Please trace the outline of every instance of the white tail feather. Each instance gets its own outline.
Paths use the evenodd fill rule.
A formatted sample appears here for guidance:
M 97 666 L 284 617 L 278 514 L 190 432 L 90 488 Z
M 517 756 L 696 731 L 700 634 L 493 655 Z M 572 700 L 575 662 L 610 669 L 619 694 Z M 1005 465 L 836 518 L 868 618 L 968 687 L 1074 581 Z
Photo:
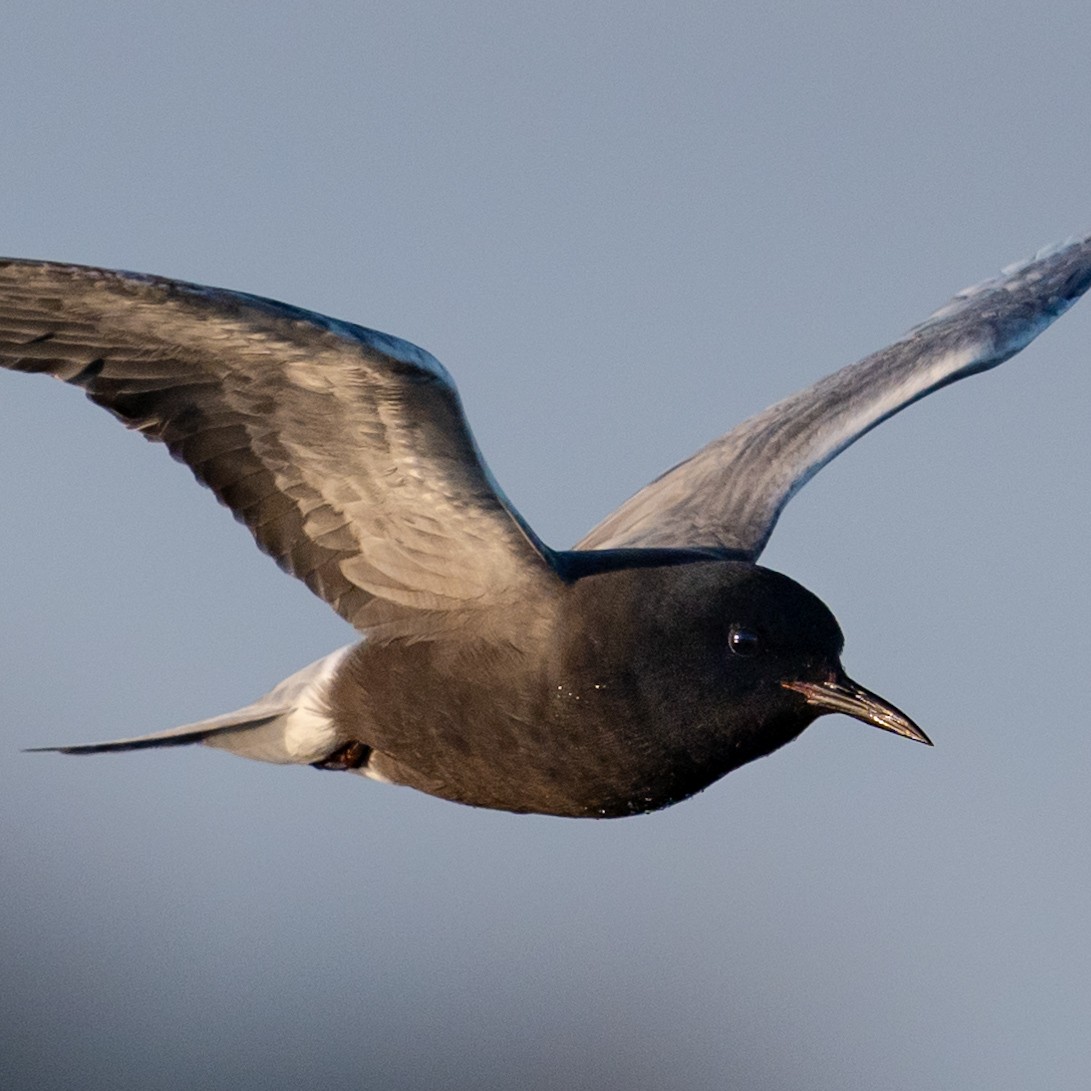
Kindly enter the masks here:
M 339 738 L 328 712 L 326 701 L 329 685 L 337 667 L 351 648 L 351 644 L 328 655 L 290 676 L 252 704 L 234 712 L 155 733 L 99 743 L 37 748 L 33 750 L 80 754 L 121 751 L 201 743 L 256 760 L 285 764 L 308 764 L 324 759 L 346 740 Z

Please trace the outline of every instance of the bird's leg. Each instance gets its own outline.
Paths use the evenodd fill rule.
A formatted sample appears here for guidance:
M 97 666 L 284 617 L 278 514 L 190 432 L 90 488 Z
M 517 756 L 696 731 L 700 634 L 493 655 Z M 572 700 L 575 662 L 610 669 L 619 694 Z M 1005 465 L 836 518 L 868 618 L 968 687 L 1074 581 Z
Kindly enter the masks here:
M 367 764 L 373 749 L 357 741 L 352 741 L 342 746 L 320 761 L 311 763 L 312 767 L 323 770 L 346 771 L 358 770 Z

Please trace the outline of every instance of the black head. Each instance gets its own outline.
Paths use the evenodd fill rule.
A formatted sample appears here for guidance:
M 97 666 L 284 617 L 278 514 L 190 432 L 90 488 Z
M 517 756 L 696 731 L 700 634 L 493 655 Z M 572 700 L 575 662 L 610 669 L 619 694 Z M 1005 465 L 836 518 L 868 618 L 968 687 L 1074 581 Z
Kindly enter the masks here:
M 755 565 L 727 562 L 719 567 L 707 591 L 698 587 L 686 589 L 701 598 L 712 604 L 712 615 L 702 609 L 713 648 L 722 640 L 725 688 L 732 703 L 742 697 L 755 712 L 750 725 L 758 724 L 755 741 L 760 750 L 763 737 L 771 749 L 794 737 L 818 716 L 838 711 L 888 731 L 931 745 L 924 733 L 898 709 L 850 679 L 839 662 L 845 639 L 833 614 L 818 597 L 785 575 Z M 696 573 L 699 582 L 713 573 Z
M 742 561 L 703 561 L 615 571 L 579 581 L 580 615 L 596 620 L 573 647 L 579 662 L 597 675 L 626 678 L 625 690 L 637 696 L 624 714 L 639 723 L 641 733 L 662 742 L 666 753 L 674 756 L 689 794 L 741 764 L 773 751 L 798 736 L 816 717 L 838 711 L 878 727 L 928 744 L 927 736 L 899 710 L 849 679 L 840 663 L 844 636 L 830 610 L 812 593 L 782 574 Z

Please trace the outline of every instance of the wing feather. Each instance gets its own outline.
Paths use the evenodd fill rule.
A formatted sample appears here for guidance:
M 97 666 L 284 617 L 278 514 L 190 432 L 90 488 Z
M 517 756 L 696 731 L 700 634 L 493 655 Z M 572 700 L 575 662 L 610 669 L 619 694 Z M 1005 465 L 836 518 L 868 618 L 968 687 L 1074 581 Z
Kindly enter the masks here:
M 1040 251 L 1032 259 L 1006 268 L 1001 276 L 959 292 L 950 302 L 891 346 L 839 371 L 754 416 L 646 486 L 589 533 L 575 548 L 584 550 L 635 547 L 695 547 L 722 550 L 754 560 L 760 555 L 786 502 L 824 465 L 880 422 L 940 387 L 996 366 L 1017 353 L 1074 303 L 1091 286 L 1091 236 Z
M 46 373 L 83 388 L 90 399 L 150 440 L 161 442 L 249 528 L 260 547 L 361 630 L 418 633 L 420 623 L 442 628 L 484 608 L 498 612 L 524 596 L 529 587 L 557 580 L 551 552 L 538 541 L 493 482 L 472 439 L 453 382 L 437 360 L 408 342 L 266 299 L 161 278 L 53 263 L 2 261 L 0 265 L 0 365 L 15 370 Z

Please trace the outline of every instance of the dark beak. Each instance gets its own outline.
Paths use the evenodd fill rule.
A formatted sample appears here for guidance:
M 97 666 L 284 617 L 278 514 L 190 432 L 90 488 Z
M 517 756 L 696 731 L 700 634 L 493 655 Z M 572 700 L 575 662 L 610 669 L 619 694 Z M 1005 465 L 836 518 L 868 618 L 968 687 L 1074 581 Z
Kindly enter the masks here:
M 802 693 L 809 705 L 818 707 L 821 713 L 840 712 L 879 728 L 930 746 L 932 742 L 916 724 L 897 708 L 840 673 L 825 682 L 783 681 L 781 686 Z

